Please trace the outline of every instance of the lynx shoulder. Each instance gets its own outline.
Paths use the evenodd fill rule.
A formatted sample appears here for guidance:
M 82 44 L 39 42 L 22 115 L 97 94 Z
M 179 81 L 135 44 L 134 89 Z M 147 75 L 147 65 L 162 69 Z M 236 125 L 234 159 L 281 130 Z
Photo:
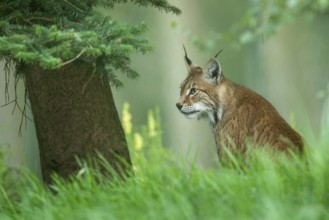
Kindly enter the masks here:
M 181 85 L 180 98 L 176 105 L 179 111 L 188 118 L 208 118 L 212 127 L 218 154 L 222 154 L 223 146 L 225 146 L 234 153 L 245 153 L 247 142 L 252 146 L 257 146 L 261 147 L 266 145 L 275 150 L 303 152 L 303 144 L 301 136 L 294 130 L 289 125 L 280 115 L 277 111 L 265 98 L 249 89 L 235 83 L 225 78 L 222 72 L 220 64 L 216 58 L 218 54 L 207 63 L 205 68 L 195 65 L 188 57 L 185 50 L 185 58 L 188 69 L 188 75 Z

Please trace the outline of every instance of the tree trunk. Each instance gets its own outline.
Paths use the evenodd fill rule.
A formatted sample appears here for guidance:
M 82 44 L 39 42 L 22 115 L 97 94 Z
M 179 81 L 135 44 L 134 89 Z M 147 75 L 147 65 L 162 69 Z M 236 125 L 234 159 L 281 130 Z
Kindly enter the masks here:
M 51 183 L 51 175 L 55 172 L 61 176 L 66 177 L 77 172 L 79 167 L 75 158 L 84 159 L 90 156 L 93 158 L 97 156 L 97 152 L 101 153 L 117 171 L 130 171 L 130 166 L 125 166 L 131 164 L 127 144 L 114 102 L 110 86 L 106 77 L 95 74 L 91 74 L 92 70 L 85 65 L 78 63 L 73 63 L 56 70 L 44 70 L 36 65 L 29 65 L 25 73 L 25 80 L 36 128 L 37 136 L 39 144 L 41 166 L 44 182 Z M 126 161 L 126 163 L 122 162 L 122 159 Z

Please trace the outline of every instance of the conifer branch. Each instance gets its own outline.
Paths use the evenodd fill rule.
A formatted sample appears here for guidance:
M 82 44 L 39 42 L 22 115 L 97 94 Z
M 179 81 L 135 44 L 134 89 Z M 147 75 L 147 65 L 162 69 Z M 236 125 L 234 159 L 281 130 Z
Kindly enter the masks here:
M 0 7 L 0 57 L 6 58 L 5 63 L 12 62 L 19 71 L 24 74 L 26 65 L 36 64 L 45 69 L 53 69 L 60 68 L 77 60 L 81 60 L 91 64 L 96 63 L 96 74 L 103 74 L 108 77 L 109 81 L 116 85 L 122 85 L 117 76 L 118 70 L 129 78 L 135 78 L 139 75 L 130 68 L 130 61 L 129 57 L 131 53 L 136 52 L 146 53 L 151 51 L 151 48 L 146 40 L 140 36 L 146 29 L 144 24 L 134 25 L 117 22 L 107 16 L 93 9 L 98 6 L 103 6 L 113 10 L 114 5 L 122 3 L 131 3 L 138 6 L 151 7 L 167 12 L 171 12 L 175 14 L 181 14 L 180 10 L 173 5 L 169 4 L 167 0 L 63 0 L 59 1 L 47 0 L 38 1 L 14 0 L 2 0 Z M 9 95 L 5 92 L 6 100 L 9 101 Z M 9 76 L 9 69 L 6 76 Z

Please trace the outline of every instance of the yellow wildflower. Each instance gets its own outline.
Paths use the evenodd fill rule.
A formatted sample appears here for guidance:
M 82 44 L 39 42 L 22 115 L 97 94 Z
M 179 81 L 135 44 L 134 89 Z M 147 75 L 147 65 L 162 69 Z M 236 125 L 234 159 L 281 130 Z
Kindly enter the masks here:
M 153 137 L 157 135 L 156 128 L 156 121 L 154 117 L 153 111 L 149 111 L 148 114 L 148 123 L 149 137 Z
M 143 137 L 138 133 L 134 133 L 134 146 L 136 150 L 141 150 L 143 147 Z
M 127 102 L 123 104 L 122 117 L 122 125 L 124 130 L 126 134 L 130 134 L 132 130 L 132 121 L 131 123 L 132 116 L 129 111 L 129 102 L 128 104 Z

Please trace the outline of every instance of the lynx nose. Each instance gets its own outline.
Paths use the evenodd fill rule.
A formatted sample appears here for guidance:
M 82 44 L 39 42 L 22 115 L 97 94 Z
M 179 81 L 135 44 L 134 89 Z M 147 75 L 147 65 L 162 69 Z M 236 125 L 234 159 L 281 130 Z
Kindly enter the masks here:
M 177 106 L 178 110 L 182 110 L 181 109 L 183 105 L 179 103 L 176 103 L 176 108 Z

